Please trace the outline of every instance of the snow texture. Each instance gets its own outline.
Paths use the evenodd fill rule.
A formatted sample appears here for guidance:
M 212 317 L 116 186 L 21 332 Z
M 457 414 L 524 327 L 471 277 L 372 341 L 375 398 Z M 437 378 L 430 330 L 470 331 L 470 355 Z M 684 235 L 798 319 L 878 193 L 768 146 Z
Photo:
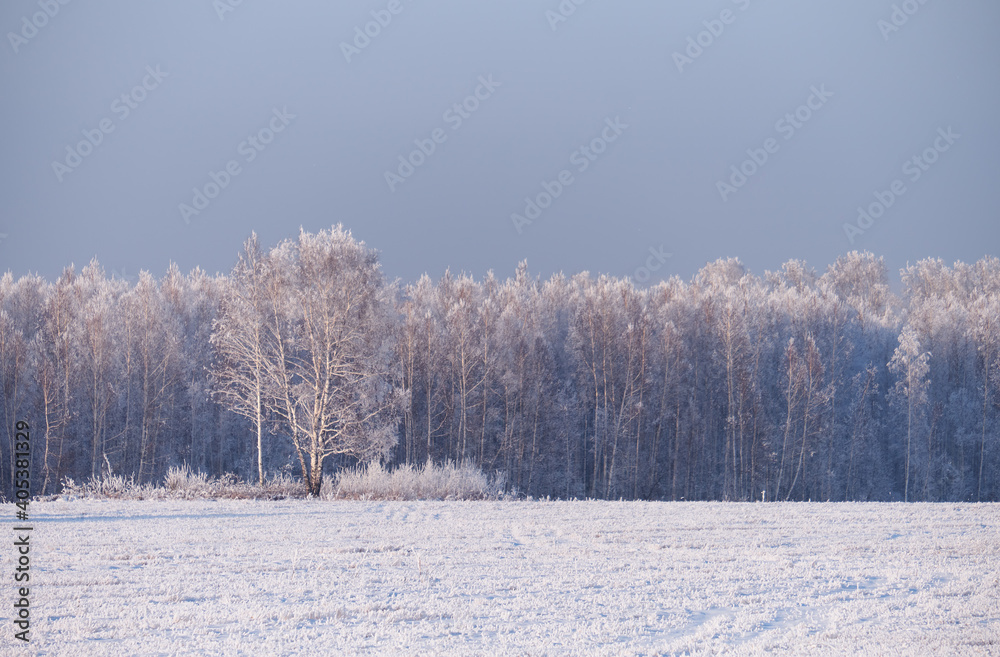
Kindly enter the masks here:
M 111 501 L 61 500 L 32 503 L 32 653 L 39 655 L 561 655 L 762 654 L 983 655 L 1000 653 L 1000 585 L 997 505 L 742 503 L 544 502 Z M 2 655 L 24 652 L 14 641 L 9 604 L 4 604 Z

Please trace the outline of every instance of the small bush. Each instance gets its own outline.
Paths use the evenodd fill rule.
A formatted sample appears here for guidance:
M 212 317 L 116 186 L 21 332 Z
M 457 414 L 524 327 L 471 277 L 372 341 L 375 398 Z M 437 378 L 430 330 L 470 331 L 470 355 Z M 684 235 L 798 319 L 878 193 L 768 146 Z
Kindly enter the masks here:
M 423 467 L 416 468 L 409 464 L 402 465 L 390 471 L 377 462 L 339 473 L 334 481 L 327 479 L 321 491 L 321 499 L 398 500 L 474 500 L 497 499 L 503 497 L 504 479 L 502 475 L 492 480 L 470 462 L 463 462 L 460 466 L 450 462 L 437 466 L 429 461 Z
M 62 494 L 66 496 L 99 499 L 145 499 L 155 491 L 151 485 L 138 485 L 132 477 L 127 477 L 105 473 L 99 478 L 93 478 L 89 481 L 78 484 L 71 478 L 64 479 L 62 486 Z
M 196 492 L 205 490 L 208 487 L 209 483 L 207 474 L 200 472 L 194 474 L 186 463 L 179 467 L 171 467 L 168 471 L 165 477 L 165 486 L 167 490 L 172 491 Z

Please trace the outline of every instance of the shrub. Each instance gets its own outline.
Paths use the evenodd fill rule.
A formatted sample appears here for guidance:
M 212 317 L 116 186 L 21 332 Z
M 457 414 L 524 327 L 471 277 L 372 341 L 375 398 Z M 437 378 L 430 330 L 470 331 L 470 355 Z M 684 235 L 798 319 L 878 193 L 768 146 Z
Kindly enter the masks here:
M 490 478 L 469 461 L 458 465 L 451 462 L 436 465 L 429 461 L 422 466 L 402 465 L 390 470 L 377 463 L 342 471 L 337 476 L 325 478 L 320 497 L 324 499 L 397 500 L 489 500 L 504 498 L 504 475 Z M 307 487 L 284 472 L 266 481 L 263 485 L 239 481 L 235 475 L 226 474 L 214 479 L 202 472 L 195 472 L 185 464 L 169 469 L 159 487 L 147 483 L 140 485 L 131 477 L 107 474 L 80 484 L 67 477 L 62 483 L 61 497 L 144 500 L 157 499 L 270 499 L 303 498 L 307 496 Z
M 196 492 L 205 490 L 209 484 L 207 474 L 200 472 L 194 474 L 186 463 L 179 467 L 171 467 L 168 471 L 165 477 L 165 486 L 167 490 L 172 491 Z
M 62 486 L 62 495 L 85 498 L 106 499 L 144 499 L 153 493 L 153 487 L 149 485 L 142 486 L 136 483 L 132 477 L 127 477 L 105 473 L 99 478 L 93 478 L 89 481 L 78 484 L 71 478 L 64 479 Z
M 439 466 L 429 461 L 418 469 L 407 463 L 389 471 L 377 462 L 340 472 L 333 482 L 328 478 L 321 491 L 321 499 L 398 500 L 473 500 L 498 499 L 503 496 L 504 475 L 491 479 L 469 461 L 458 465 L 448 462 Z
M 282 474 L 265 481 L 263 485 L 239 481 L 235 475 L 227 474 L 212 479 L 205 473 L 192 471 L 188 464 L 177 467 L 171 467 L 164 478 L 163 486 L 157 488 L 151 484 L 138 485 L 133 478 L 107 474 L 80 484 L 67 477 L 62 483 L 61 496 L 97 499 L 131 499 L 135 500 L 158 499 L 280 499 L 306 497 L 305 485 L 296 481 L 286 474 Z

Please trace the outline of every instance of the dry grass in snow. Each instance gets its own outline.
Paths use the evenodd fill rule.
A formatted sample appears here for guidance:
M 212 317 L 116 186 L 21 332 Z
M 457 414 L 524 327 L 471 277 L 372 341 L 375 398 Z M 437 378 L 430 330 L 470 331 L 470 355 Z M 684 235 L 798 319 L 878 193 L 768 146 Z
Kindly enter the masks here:
M 356 469 L 342 471 L 336 477 L 336 483 L 325 482 L 321 497 L 328 499 L 383 500 L 479 500 L 498 499 L 503 495 L 504 479 L 491 479 L 471 463 L 456 464 L 449 462 L 439 466 L 428 462 L 419 469 L 406 463 L 389 471 L 376 462 Z

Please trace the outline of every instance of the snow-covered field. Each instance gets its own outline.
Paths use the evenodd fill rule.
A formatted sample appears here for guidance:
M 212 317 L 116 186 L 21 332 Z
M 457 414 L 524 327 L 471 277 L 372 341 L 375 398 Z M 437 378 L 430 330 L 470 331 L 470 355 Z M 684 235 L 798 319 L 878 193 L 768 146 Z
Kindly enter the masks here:
M 595 502 L 328 502 L 167 501 L 135 502 L 75 500 L 33 503 L 32 584 L 33 655 L 393 655 L 527 655 L 790 654 L 955 655 L 1000 654 L 1000 505 L 635 503 Z M 3 602 L 1 654 L 28 654 L 14 642 L 9 601 Z M 4 569 L 12 572 L 13 547 L 5 540 Z M 13 519 L 13 506 L 4 504 L 0 512 Z M 9 582 L 3 597 L 14 596 Z

